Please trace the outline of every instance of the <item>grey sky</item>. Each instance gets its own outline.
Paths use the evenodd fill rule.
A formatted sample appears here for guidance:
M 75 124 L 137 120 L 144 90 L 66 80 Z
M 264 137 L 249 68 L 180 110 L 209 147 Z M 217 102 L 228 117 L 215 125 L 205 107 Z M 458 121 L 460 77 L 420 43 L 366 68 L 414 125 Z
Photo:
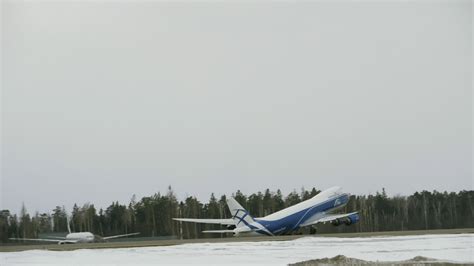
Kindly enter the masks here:
M 383 187 L 391 194 L 407 194 L 421 189 L 455 191 L 473 188 L 472 165 L 472 11 L 470 1 L 423 2 L 326 2 L 302 3 L 268 2 L 226 3 L 112 2 L 63 3 L 2 1 L 2 152 L 1 207 L 17 212 L 24 201 L 29 211 L 47 211 L 58 205 L 91 202 L 102 208 L 117 200 L 126 203 L 134 193 L 140 198 L 172 186 L 181 199 L 192 194 L 205 201 L 212 191 L 219 195 L 241 189 L 244 193 L 280 188 L 285 193 L 315 186 L 321 189 L 339 184 L 352 193 L 373 193 Z

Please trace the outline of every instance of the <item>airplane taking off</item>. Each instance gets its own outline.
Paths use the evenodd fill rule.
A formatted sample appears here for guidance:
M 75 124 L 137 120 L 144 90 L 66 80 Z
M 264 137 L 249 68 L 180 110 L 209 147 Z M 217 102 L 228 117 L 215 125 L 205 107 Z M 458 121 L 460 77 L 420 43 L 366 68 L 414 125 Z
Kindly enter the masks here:
M 64 237 L 54 237 L 41 239 L 21 238 L 8 238 L 11 240 L 37 241 L 44 242 L 57 242 L 59 245 L 64 244 L 89 243 L 96 242 L 102 242 L 111 239 L 124 237 L 141 234 L 139 233 L 134 233 L 118 235 L 104 237 L 97 235 L 92 234 L 94 233 L 88 232 L 78 232 L 72 233 L 70 227 L 69 222 L 69 218 L 67 222 L 68 231 L 69 233 Z
M 330 213 L 346 205 L 349 200 L 349 194 L 343 193 L 339 187 L 332 187 L 307 200 L 264 217 L 258 218 L 254 218 L 233 198 L 229 198 L 227 202 L 232 218 L 230 219 L 205 219 L 183 218 L 172 218 L 177 221 L 201 223 L 226 225 L 228 230 L 213 230 L 203 231 L 203 233 L 232 233 L 236 236 L 255 235 L 264 235 L 271 236 L 287 234 L 306 226 L 311 226 L 316 224 L 329 222 L 337 226 L 343 223 L 347 225 L 354 224 L 359 221 L 359 216 L 357 212 L 342 214 L 332 214 Z

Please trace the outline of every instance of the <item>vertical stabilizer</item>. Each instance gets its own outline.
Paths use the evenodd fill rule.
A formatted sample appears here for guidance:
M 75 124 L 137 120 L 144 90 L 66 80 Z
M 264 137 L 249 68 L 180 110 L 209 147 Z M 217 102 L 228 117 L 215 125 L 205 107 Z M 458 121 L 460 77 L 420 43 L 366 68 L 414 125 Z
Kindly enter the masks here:
M 71 234 L 70 223 L 69 217 L 66 213 L 67 224 L 67 228 L 70 235 Z
M 254 222 L 253 218 L 248 213 L 234 198 L 230 197 L 227 201 L 227 204 L 229 208 L 231 214 L 237 228 L 247 226 L 253 222 Z

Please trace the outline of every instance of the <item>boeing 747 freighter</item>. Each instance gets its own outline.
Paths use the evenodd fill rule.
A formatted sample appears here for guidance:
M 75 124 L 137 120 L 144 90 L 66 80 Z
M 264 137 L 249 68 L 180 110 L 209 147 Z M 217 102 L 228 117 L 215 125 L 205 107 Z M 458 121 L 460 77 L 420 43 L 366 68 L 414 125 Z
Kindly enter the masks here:
M 227 202 L 232 218 L 228 219 L 205 219 L 183 218 L 174 218 L 174 220 L 189 222 L 226 225 L 228 229 L 224 230 L 216 230 L 202 231 L 205 233 L 233 233 L 234 236 L 261 235 L 273 236 L 278 235 L 288 234 L 297 230 L 303 227 L 315 225 L 315 224 L 329 222 L 335 225 L 345 224 L 348 225 L 357 223 L 359 220 L 359 216 L 357 212 L 342 214 L 333 214 L 333 212 L 347 204 L 350 195 L 342 192 L 341 188 L 337 187 L 333 187 L 324 191 L 309 199 L 264 217 L 258 218 L 254 218 L 233 198 L 229 198 Z

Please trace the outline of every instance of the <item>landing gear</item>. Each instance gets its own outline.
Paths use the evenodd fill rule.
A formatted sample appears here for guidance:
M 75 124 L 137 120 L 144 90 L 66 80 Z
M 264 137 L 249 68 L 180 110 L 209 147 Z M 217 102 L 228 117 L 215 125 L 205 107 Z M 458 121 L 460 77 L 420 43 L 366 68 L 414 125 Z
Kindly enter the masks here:
M 317 230 L 317 228 L 313 226 L 310 227 L 310 232 L 309 232 L 311 235 L 316 234 Z
M 334 226 L 338 226 L 341 225 L 342 221 L 339 219 L 335 219 L 337 220 L 334 220 L 330 223 Z

